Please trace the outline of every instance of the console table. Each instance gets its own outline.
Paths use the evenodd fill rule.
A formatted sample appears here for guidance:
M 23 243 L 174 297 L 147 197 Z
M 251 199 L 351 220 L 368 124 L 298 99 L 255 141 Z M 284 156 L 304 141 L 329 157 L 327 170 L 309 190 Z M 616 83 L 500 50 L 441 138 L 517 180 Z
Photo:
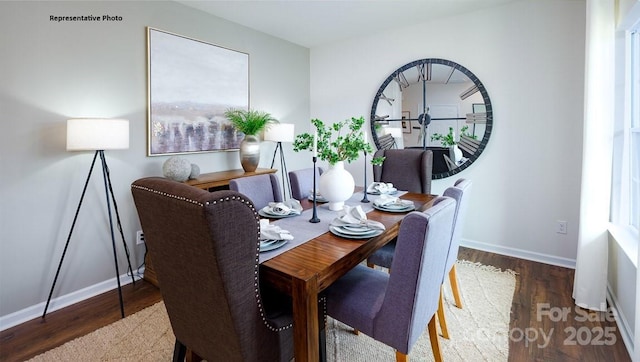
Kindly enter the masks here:
M 256 175 L 276 173 L 277 169 L 269 169 L 259 168 L 252 172 L 246 172 L 241 169 L 223 171 L 201 174 L 196 178 L 185 181 L 184 183 L 204 190 L 213 191 L 229 189 L 229 180 Z M 148 255 L 145 256 L 145 264 L 144 279 L 156 286 L 158 286 L 157 278 L 153 266 L 152 261 Z

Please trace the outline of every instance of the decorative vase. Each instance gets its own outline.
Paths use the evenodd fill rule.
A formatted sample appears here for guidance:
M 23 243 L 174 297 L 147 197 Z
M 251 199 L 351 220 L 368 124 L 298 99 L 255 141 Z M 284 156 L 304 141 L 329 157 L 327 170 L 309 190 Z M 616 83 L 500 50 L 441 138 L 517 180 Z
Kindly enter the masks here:
M 322 196 L 328 201 L 329 209 L 334 211 L 338 210 L 342 210 L 345 201 L 351 197 L 354 191 L 355 183 L 353 177 L 344 167 L 344 161 L 339 161 L 334 165 L 330 165 L 329 169 L 320 176 L 319 185 L 319 189 Z
M 452 161 L 457 164 L 458 160 L 459 162 L 463 156 L 463 154 L 462 152 L 457 145 L 455 145 L 451 146 L 449 150 L 450 155 L 449 156 Z
M 258 136 L 249 135 L 245 135 L 243 141 L 241 141 L 240 146 L 239 152 L 241 164 L 245 172 L 251 172 L 255 171 L 258 165 L 260 157 L 260 142 Z

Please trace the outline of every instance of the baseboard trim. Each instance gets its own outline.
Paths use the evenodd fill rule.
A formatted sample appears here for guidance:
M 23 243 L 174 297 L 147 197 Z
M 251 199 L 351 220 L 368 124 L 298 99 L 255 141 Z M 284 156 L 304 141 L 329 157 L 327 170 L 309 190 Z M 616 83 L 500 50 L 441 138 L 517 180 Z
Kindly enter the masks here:
M 48 313 L 55 311 L 74 304 L 114 289 L 118 287 L 116 278 L 115 278 L 98 283 L 59 297 L 51 299 L 47 312 Z M 2 331 L 31 320 L 42 316 L 47 301 L 43 302 L 15 312 L 4 316 L 0 317 L 0 331 Z M 131 283 L 132 279 L 130 275 L 125 274 L 120 276 L 120 284 L 123 286 Z M 142 274 L 135 273 L 135 279 L 139 280 Z
M 607 295 L 606 297 L 610 307 L 614 311 L 616 318 L 616 325 L 617 325 L 624 344 L 630 356 L 633 356 L 634 348 L 637 346 L 634 346 L 634 333 L 631 329 L 626 317 L 618 307 L 619 303 L 615 295 L 611 290 L 611 286 L 607 282 Z
M 576 260 L 574 259 L 564 258 L 520 249 L 492 244 L 466 239 L 462 239 L 460 245 L 466 247 L 498 254 L 504 255 L 537 262 L 574 269 L 576 265 Z

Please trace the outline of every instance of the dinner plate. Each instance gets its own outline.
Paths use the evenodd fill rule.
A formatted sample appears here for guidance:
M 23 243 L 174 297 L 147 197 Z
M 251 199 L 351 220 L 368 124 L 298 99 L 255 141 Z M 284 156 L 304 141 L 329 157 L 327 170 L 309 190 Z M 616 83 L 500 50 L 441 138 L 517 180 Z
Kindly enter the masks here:
M 273 213 L 270 206 L 265 206 L 265 207 L 261 209 L 258 211 L 259 215 L 269 218 L 284 218 L 301 215 L 299 214 L 301 213 L 290 212 L 289 214 L 285 215 Z
M 373 205 L 374 208 L 382 211 L 391 212 L 396 212 L 398 213 L 407 212 L 415 210 L 415 206 L 413 205 L 394 205 L 396 204 L 384 206 L 374 204 Z
M 260 248 L 260 252 L 264 252 L 273 250 L 277 249 L 281 247 L 287 243 L 287 240 L 275 240 L 271 243 L 265 243 L 266 245 L 262 246 L 263 242 L 261 242 Z
M 336 235 L 339 236 L 346 238 L 357 239 L 366 239 L 380 235 L 383 231 L 384 230 L 376 229 L 372 229 L 371 233 L 361 234 L 348 234 L 346 230 L 340 227 L 339 227 L 331 225 L 329 226 L 330 232 L 331 232 Z
M 353 229 L 348 227 L 332 225 L 333 226 L 337 229 L 340 233 L 348 235 L 365 236 L 372 235 L 376 233 L 378 229 L 369 228 L 363 229 Z
M 319 203 L 325 203 L 329 201 L 322 197 L 316 197 L 316 202 Z M 313 195 L 309 195 L 308 198 L 309 201 L 313 202 Z
M 367 193 L 371 195 L 380 195 L 384 194 L 389 195 L 393 195 L 398 193 L 398 190 L 395 188 L 390 188 L 389 191 L 382 193 L 376 190 L 370 191 L 368 189 Z

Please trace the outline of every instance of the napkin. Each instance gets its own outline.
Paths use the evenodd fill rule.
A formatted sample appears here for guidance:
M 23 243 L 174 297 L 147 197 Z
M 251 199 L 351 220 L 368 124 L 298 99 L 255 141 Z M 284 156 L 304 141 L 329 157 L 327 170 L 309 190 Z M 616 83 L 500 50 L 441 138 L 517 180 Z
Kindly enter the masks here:
M 403 206 L 409 207 L 414 205 L 412 201 L 408 200 L 404 200 L 397 197 L 392 196 L 384 194 L 383 194 L 375 200 L 372 202 L 377 206 L 388 206 L 392 205 Z
M 345 205 L 339 216 L 330 223 L 335 226 L 355 225 L 359 225 L 366 226 L 370 228 L 375 229 L 385 230 L 385 226 L 381 223 L 373 220 L 367 220 L 366 214 L 360 205 L 354 207 Z
M 384 194 L 392 192 L 397 190 L 398 189 L 394 188 L 392 183 L 376 182 L 374 182 L 368 187 L 367 192 L 370 193 L 375 193 Z
M 271 202 L 268 204 L 274 214 L 281 215 L 300 214 L 302 211 L 302 207 L 299 201 L 295 199 L 290 199 L 283 202 Z
M 294 238 L 289 231 L 282 229 L 278 226 L 274 224 L 266 224 L 261 223 L 260 232 L 260 240 L 293 240 Z

